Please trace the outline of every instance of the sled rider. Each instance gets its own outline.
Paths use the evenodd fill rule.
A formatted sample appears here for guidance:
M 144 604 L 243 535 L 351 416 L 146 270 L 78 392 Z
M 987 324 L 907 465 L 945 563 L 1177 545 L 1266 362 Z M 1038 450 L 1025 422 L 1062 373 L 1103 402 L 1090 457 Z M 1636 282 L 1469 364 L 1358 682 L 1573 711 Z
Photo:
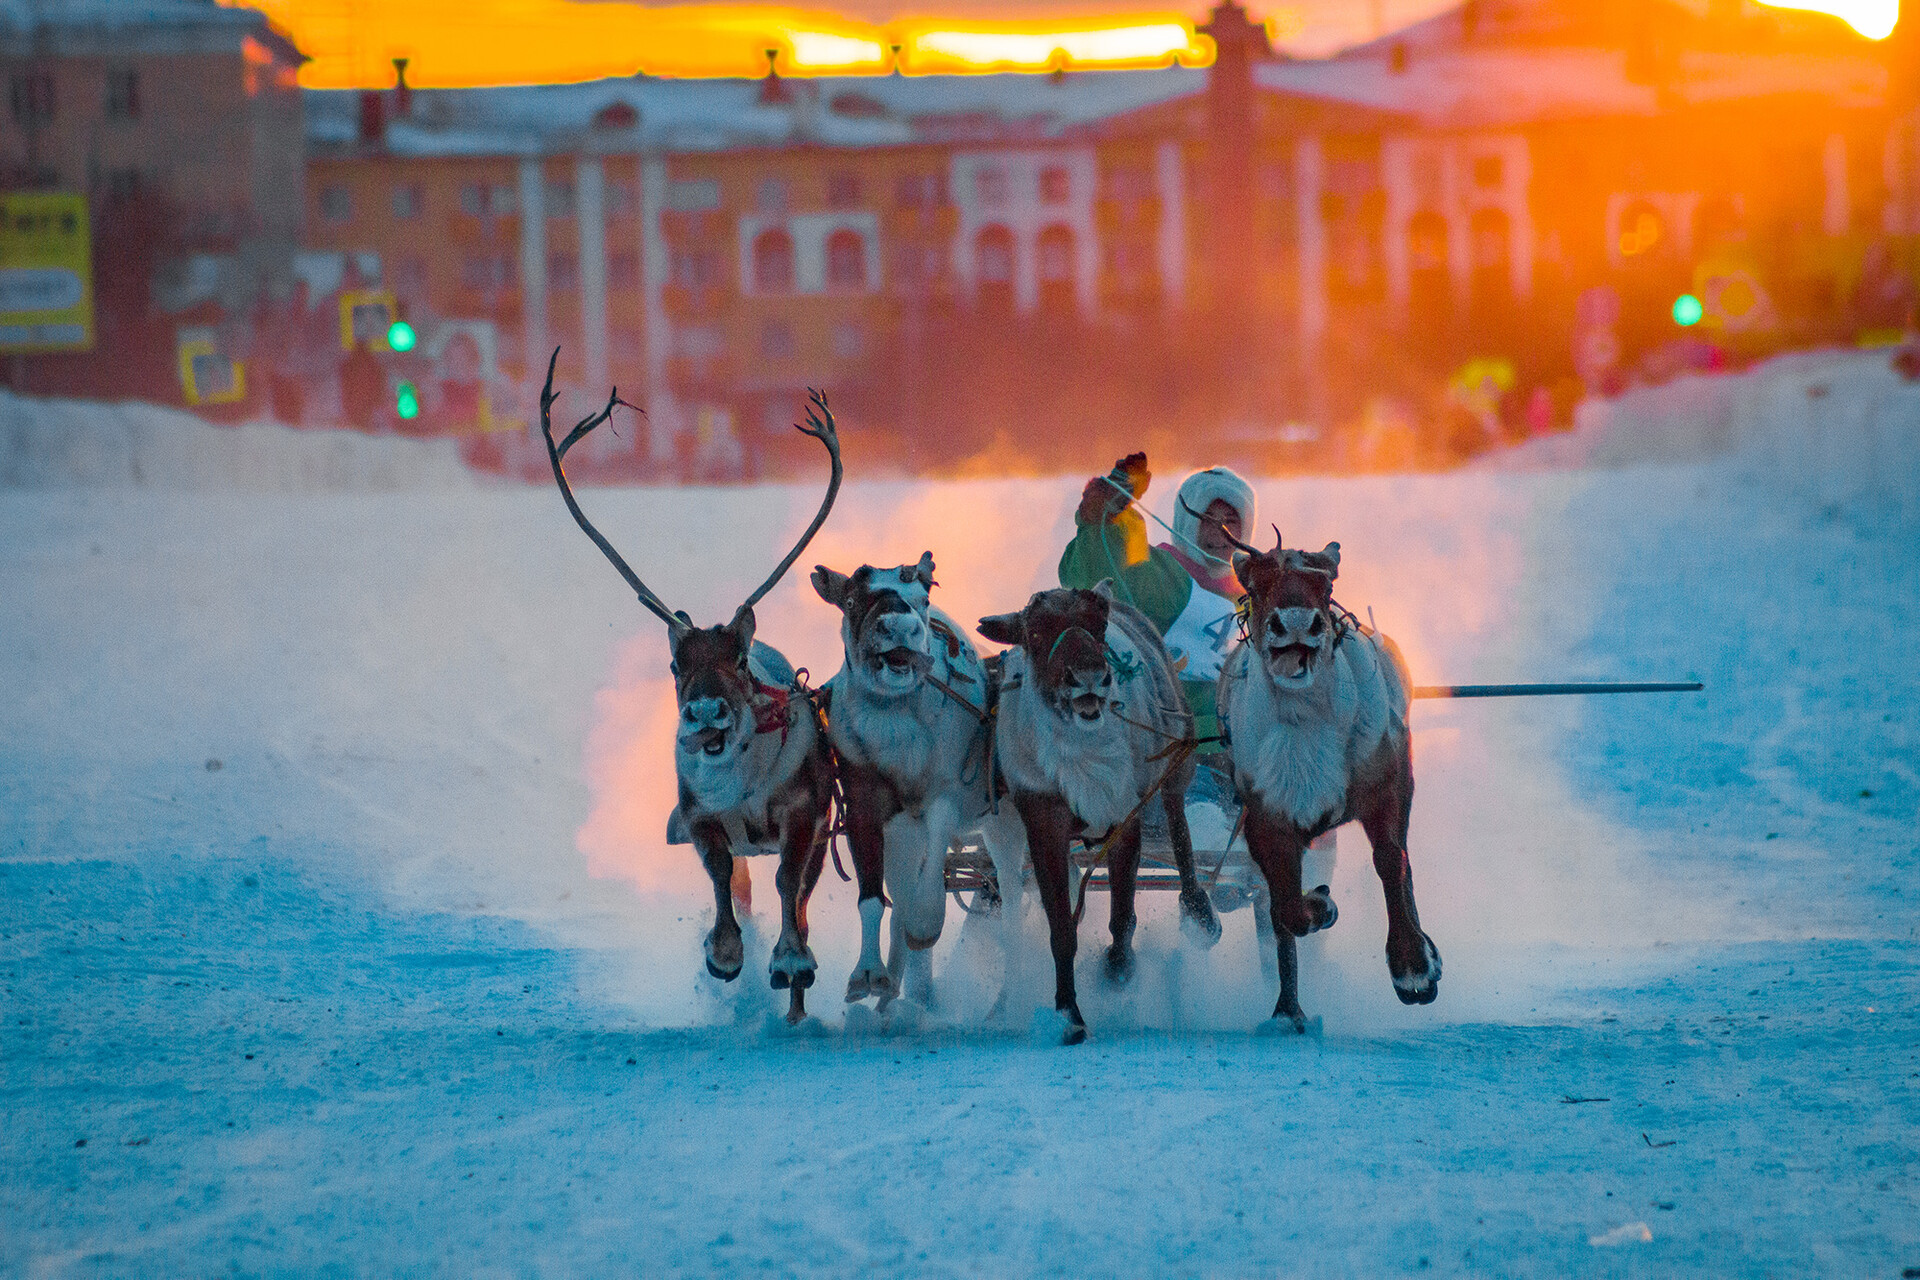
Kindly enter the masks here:
M 1064 587 L 1090 588 L 1103 579 L 1112 579 L 1116 597 L 1139 608 L 1163 636 L 1194 717 L 1202 757 L 1218 752 L 1214 686 L 1227 654 L 1237 637 L 1236 603 L 1243 592 L 1232 567 L 1233 546 L 1225 534 L 1243 538 L 1255 519 L 1255 496 L 1246 481 L 1225 466 L 1195 472 L 1180 485 L 1173 522 L 1173 541 L 1149 547 L 1145 518 L 1134 501 L 1144 496 L 1151 478 L 1145 453 L 1137 452 L 1117 461 L 1109 474 L 1088 480 L 1075 516 L 1076 533 L 1059 560 L 1058 577 Z

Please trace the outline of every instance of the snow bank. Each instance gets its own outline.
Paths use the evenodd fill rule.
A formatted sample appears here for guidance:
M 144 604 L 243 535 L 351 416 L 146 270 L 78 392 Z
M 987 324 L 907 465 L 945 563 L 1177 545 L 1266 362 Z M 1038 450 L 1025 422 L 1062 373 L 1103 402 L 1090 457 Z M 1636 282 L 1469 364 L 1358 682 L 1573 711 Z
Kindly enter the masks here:
M 421 441 L 337 431 L 298 431 L 270 423 L 250 423 L 235 428 L 217 427 L 182 411 L 142 402 L 105 403 L 75 400 L 24 398 L 0 390 L 0 489 L 144 488 L 174 491 L 312 492 L 375 491 L 469 486 L 473 481 L 451 440 Z
M 1824 506 L 1858 500 L 1890 504 L 1910 514 L 1920 510 L 1920 383 L 1905 382 L 1892 370 L 1888 352 L 1843 350 L 1800 353 L 1777 358 L 1739 375 L 1691 375 L 1660 387 L 1637 389 L 1611 401 L 1589 400 L 1581 405 L 1571 434 L 1535 442 L 1487 459 L 1481 466 L 1494 470 L 1550 470 L 1686 463 L 1731 456 L 1747 476 Z

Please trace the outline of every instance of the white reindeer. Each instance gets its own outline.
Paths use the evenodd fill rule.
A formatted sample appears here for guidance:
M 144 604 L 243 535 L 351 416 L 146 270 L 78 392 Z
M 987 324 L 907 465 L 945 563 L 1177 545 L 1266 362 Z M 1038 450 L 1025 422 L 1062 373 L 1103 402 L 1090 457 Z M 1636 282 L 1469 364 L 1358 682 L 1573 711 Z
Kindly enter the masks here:
M 1337 542 L 1316 553 L 1277 547 L 1264 554 L 1236 540 L 1235 572 L 1250 595 L 1249 636 L 1230 653 L 1219 680 L 1217 702 L 1238 792 L 1245 806 L 1248 850 L 1268 882 L 1281 982 L 1273 1017 L 1304 1031 L 1306 1021 L 1298 1003 L 1296 938 L 1331 925 L 1338 915 L 1325 886 L 1302 893 L 1302 853 L 1311 839 L 1350 820 L 1359 819 L 1372 845 L 1374 864 L 1384 889 L 1388 916 L 1387 959 L 1395 991 L 1404 1004 L 1431 1004 L 1441 975 L 1439 951 L 1419 926 L 1407 850 L 1413 783 L 1408 713 L 1412 680 L 1394 642 L 1335 611 L 1331 594 L 1341 555 Z
M 1025 848 L 1019 823 L 1010 806 L 997 813 L 991 785 L 988 677 L 976 649 L 953 622 L 929 602 L 935 564 L 929 551 L 916 564 L 880 569 L 865 565 L 849 575 L 819 565 L 811 577 L 818 594 L 841 611 L 844 667 L 829 683 L 829 736 L 838 757 L 847 833 L 859 883 L 862 950 L 845 992 L 848 1003 L 875 994 L 882 1008 L 901 992 L 926 1007 L 934 1001 L 931 949 L 943 931 L 946 899 L 945 868 L 948 850 L 956 834 L 979 831 L 997 870 L 1008 943 L 1019 921 Z M 879 950 L 882 881 L 893 904 L 888 964 L 882 967 Z

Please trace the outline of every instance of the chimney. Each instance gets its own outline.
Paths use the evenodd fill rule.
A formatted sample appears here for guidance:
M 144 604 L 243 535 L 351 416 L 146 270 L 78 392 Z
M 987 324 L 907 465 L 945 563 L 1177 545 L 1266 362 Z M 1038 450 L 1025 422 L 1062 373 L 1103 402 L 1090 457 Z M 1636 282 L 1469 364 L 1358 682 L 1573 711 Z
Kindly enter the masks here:
M 392 60 L 396 73 L 396 85 L 394 93 L 394 119 L 411 119 L 412 97 L 413 91 L 406 81 L 406 72 L 410 59 L 403 57 L 397 57 Z
M 792 101 L 791 91 L 778 74 L 777 61 L 779 52 L 778 48 L 768 48 L 764 50 L 769 66 L 768 74 L 763 80 L 757 99 L 760 105 L 785 105 Z
M 1199 31 L 1213 38 L 1217 55 L 1208 75 L 1206 98 L 1209 161 L 1208 196 L 1211 205 L 1210 236 L 1217 297 L 1231 324 L 1246 317 L 1252 306 L 1250 275 L 1243 268 L 1255 252 L 1253 218 L 1257 203 L 1255 183 L 1258 99 L 1254 83 L 1254 66 L 1274 56 L 1263 25 L 1250 22 L 1246 9 L 1234 0 L 1222 0 Z
M 378 146 L 384 144 L 385 130 L 383 95 L 378 91 L 369 90 L 360 92 L 359 101 L 358 140 L 362 146 Z

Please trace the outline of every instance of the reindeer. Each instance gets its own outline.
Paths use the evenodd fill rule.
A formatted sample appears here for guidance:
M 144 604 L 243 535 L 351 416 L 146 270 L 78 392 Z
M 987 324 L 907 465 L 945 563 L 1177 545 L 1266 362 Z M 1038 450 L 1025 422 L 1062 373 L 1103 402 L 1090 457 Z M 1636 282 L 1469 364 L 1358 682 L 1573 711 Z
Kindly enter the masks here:
M 1431 1004 L 1441 975 L 1441 955 L 1419 925 L 1407 851 L 1413 780 L 1408 713 L 1412 682 L 1398 647 L 1385 635 L 1361 626 L 1331 600 L 1340 559 L 1339 543 L 1329 543 L 1320 553 L 1280 548 L 1276 529 L 1276 547 L 1266 554 L 1236 539 L 1235 572 L 1249 594 L 1248 635 L 1230 653 L 1219 678 L 1217 703 L 1238 793 L 1245 807 L 1248 850 L 1268 882 L 1281 982 L 1273 1017 L 1303 1032 L 1307 1023 L 1298 1003 L 1296 939 L 1333 924 L 1338 914 L 1325 886 L 1302 893 L 1302 852 L 1311 839 L 1357 817 L 1369 837 L 1388 912 L 1387 960 L 1396 993 L 1404 1004 Z
M 1090 590 L 1064 588 L 1036 593 L 1022 611 L 980 619 L 980 634 L 1013 647 L 1004 658 L 995 733 L 996 758 L 1022 822 L 1048 924 L 1056 981 L 1055 1009 L 1067 1018 L 1063 1044 L 1084 1042 L 1087 1027 L 1077 1005 L 1073 967 L 1077 944 L 1077 914 L 1069 898 L 1069 843 L 1076 835 L 1103 842 L 1109 870 L 1111 942 L 1104 957 L 1107 980 L 1123 984 L 1132 974 L 1135 884 L 1140 855 L 1140 812 L 1156 790 L 1165 812 L 1179 874 L 1183 927 L 1193 927 L 1209 945 L 1220 936 L 1220 924 L 1196 875 L 1184 796 L 1192 776 L 1193 718 L 1179 689 L 1164 643 L 1143 613 L 1113 598 L 1109 582 Z
M 674 819 L 691 837 L 713 884 L 717 920 L 703 942 L 707 969 L 716 977 L 731 983 L 743 968 L 744 947 L 729 888 L 735 856 L 776 851 L 783 926 L 770 961 L 771 986 L 791 991 L 787 1021 L 796 1024 L 805 1018 L 804 991 L 814 982 L 817 964 L 808 944 L 807 902 L 821 872 L 827 845 L 833 778 L 831 753 L 806 696 L 779 652 L 755 640 L 754 605 L 777 584 L 823 525 L 842 482 L 842 464 L 835 424 L 824 393 L 811 391 L 806 426 L 796 429 L 823 442 L 831 459 L 831 479 L 818 512 L 795 546 L 725 624 L 697 629 L 686 615 L 669 609 L 582 513 L 561 465 L 571 447 L 608 419 L 620 401 L 616 388 L 601 411 L 583 420 L 556 444 L 551 423 L 556 348 L 541 397 L 541 423 L 556 483 L 575 521 L 612 563 L 644 606 L 667 626 L 679 719 L 675 748 L 678 796 Z
M 1025 851 L 1011 809 L 1001 813 L 990 790 L 991 737 L 988 677 L 976 649 L 949 617 L 929 603 L 935 564 L 929 551 L 915 564 L 882 569 L 864 565 L 850 575 L 818 565 L 811 580 L 820 597 L 842 611 L 843 667 L 828 685 L 831 701 L 830 734 L 843 787 L 845 824 L 859 883 L 862 949 L 845 994 L 849 1004 L 872 993 L 883 1007 L 902 991 L 925 1006 L 933 1001 L 930 950 L 944 930 L 946 854 L 957 832 L 979 830 L 994 861 L 1008 930 L 1018 924 Z M 893 904 L 890 963 L 880 966 L 879 941 L 883 880 Z

